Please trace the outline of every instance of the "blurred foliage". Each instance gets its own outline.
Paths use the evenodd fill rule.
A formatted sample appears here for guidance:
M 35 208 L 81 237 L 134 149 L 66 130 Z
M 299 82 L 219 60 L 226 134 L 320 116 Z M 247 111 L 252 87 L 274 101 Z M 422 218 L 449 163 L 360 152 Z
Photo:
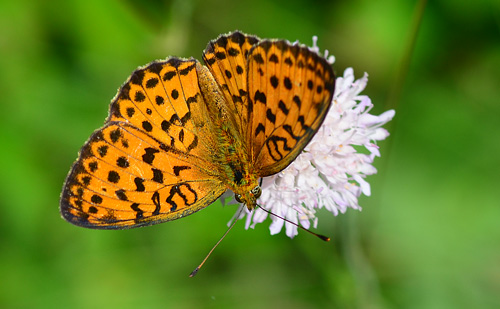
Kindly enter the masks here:
M 195 307 L 238 308 L 489 308 L 500 307 L 500 193 L 498 186 L 500 51 L 500 3 L 486 0 L 471 1 L 435 0 L 427 4 L 407 70 L 400 70 L 413 34 L 412 23 L 417 13 L 417 1 L 341 1 L 257 0 L 245 3 L 226 0 L 153 1 L 83 0 L 68 1 L 0 0 L 0 91 L 2 98 L 0 118 L 2 170 L 0 174 L 0 308 L 104 307 L 187 308 Z M 238 223 L 195 279 L 187 276 L 226 229 L 234 210 L 214 205 L 194 215 L 162 225 L 128 231 L 95 231 L 78 228 L 64 222 L 58 214 L 58 201 L 62 183 L 84 140 L 104 122 L 109 102 L 118 87 L 137 66 L 171 55 L 199 58 L 208 41 L 235 28 L 265 38 L 284 38 L 310 44 L 312 35 L 319 35 L 319 46 L 336 55 L 335 71 L 340 74 L 351 65 L 360 78 L 365 71 L 371 76 L 365 93 L 375 102 L 374 115 L 385 111 L 395 85 L 401 84 L 395 120 L 389 125 L 392 135 L 381 146 L 382 158 L 375 161 L 379 174 L 368 178 L 372 186 L 372 197 L 361 199 L 362 213 L 352 210 L 335 218 L 325 211 L 320 216 L 318 231 L 334 238 L 328 245 L 304 233 L 291 240 L 282 235 L 270 236 L 267 223 L 247 231 Z

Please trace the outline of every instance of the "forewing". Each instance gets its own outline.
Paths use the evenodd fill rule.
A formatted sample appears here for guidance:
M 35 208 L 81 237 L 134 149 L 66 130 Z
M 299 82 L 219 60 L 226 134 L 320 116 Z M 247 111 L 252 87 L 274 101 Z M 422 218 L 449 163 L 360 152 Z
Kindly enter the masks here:
M 206 107 L 200 93 L 196 68 L 197 61 L 172 58 L 166 61 L 155 62 L 134 72 L 112 101 L 109 118 L 104 126 L 93 134 L 83 147 L 65 182 L 60 204 L 63 217 L 71 223 L 84 227 L 102 229 L 122 229 L 154 224 L 183 217 L 208 206 L 224 192 L 225 188 L 217 177 L 217 169 L 209 155 L 209 149 L 213 149 L 215 141 L 210 138 L 210 127 L 207 123 Z
M 331 103 L 335 84 L 335 77 L 331 65 L 322 57 L 307 47 L 281 40 L 275 41 L 266 40 L 257 44 L 251 49 L 248 59 L 248 94 L 250 99 L 249 107 L 252 111 L 246 138 L 253 164 L 257 174 L 262 177 L 274 174 L 282 170 L 296 158 L 315 134 L 322 123 Z
M 257 37 L 244 34 L 238 31 L 226 35 L 222 35 L 217 39 L 209 42 L 203 54 L 204 61 L 220 87 L 226 100 L 227 110 L 234 118 L 234 122 L 241 136 L 244 136 L 248 126 L 249 115 L 251 111 L 248 104 L 247 58 L 250 50 L 259 40 Z

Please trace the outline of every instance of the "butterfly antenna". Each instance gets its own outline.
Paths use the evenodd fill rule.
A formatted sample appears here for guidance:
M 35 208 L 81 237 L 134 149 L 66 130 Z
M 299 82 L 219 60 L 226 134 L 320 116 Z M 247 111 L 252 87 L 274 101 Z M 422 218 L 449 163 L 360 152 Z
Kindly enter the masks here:
M 240 211 L 231 225 L 224 234 L 212 248 L 210 251 L 200 264 L 200 265 L 195 268 L 189 276 L 190 277 L 194 277 L 198 272 L 204 264 L 215 249 L 221 242 L 226 236 L 233 227 L 238 220 L 241 210 Z
M 281 219 L 296 226 L 309 233 L 319 238 L 324 241 L 330 241 L 330 238 L 326 236 L 313 232 L 296 223 L 292 222 L 289 220 L 274 213 L 273 213 L 270 211 L 257 204 L 258 207 L 269 214 Z

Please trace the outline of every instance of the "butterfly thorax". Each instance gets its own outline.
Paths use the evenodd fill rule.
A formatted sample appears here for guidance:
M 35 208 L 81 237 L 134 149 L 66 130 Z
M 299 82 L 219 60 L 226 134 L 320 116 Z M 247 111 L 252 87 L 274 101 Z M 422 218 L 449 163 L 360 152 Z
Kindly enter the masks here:
M 243 142 L 241 134 L 237 129 L 236 123 L 232 115 L 228 110 L 226 100 L 221 90 L 211 74 L 206 67 L 198 65 L 197 69 L 199 76 L 199 84 L 211 119 L 211 130 L 218 139 L 216 143 L 219 149 L 215 150 L 212 155 L 213 160 L 220 169 L 218 175 L 227 188 L 232 190 L 235 194 L 236 199 L 247 206 L 249 210 L 255 209 L 256 200 L 260 194 L 260 188 L 258 184 L 258 178 L 252 169 L 253 165 L 248 152 Z
M 223 177 L 222 181 L 226 184 L 227 188 L 231 189 L 234 193 L 237 201 L 246 205 L 249 210 L 255 209 L 257 199 L 260 195 L 261 190 L 258 184 L 258 179 L 255 173 L 250 169 L 253 165 L 250 161 L 247 153 L 243 145 L 233 136 L 229 130 L 222 130 L 221 135 L 225 140 L 221 145 L 222 146 L 221 153 L 225 155 L 219 159 L 222 161 L 220 165 L 223 169 L 222 173 Z

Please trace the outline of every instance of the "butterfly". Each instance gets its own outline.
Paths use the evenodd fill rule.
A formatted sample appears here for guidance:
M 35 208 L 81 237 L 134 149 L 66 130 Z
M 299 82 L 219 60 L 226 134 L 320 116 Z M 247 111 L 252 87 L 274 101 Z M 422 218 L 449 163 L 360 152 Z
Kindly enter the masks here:
M 215 201 L 228 189 L 234 192 L 236 200 L 253 210 L 262 191 L 258 179 L 281 172 L 299 155 L 320 127 L 330 106 L 335 87 L 335 78 L 332 67 L 325 58 L 306 46 L 282 40 L 262 39 L 236 31 L 210 41 L 203 53 L 204 66 L 194 58 L 184 59 L 173 57 L 153 62 L 134 71 L 112 100 L 108 117 L 103 127 L 95 131 L 83 146 L 65 181 L 60 202 L 61 216 L 72 224 L 92 229 L 123 229 L 151 225 L 181 218 L 203 209 Z

